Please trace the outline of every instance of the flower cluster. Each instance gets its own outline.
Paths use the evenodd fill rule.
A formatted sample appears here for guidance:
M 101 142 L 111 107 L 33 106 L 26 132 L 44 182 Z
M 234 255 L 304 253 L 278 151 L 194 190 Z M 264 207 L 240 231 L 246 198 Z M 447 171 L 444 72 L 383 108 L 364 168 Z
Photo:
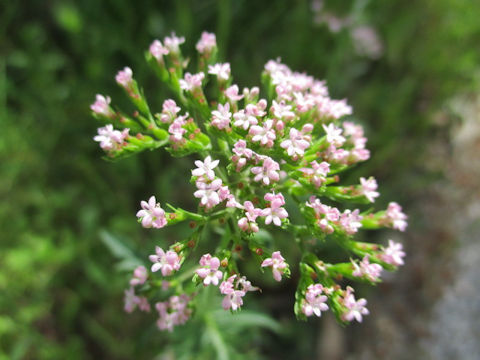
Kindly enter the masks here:
M 258 290 L 241 273 L 243 261 L 256 261 L 259 270 L 271 272 L 274 280 L 280 282 L 290 275 L 291 268 L 279 249 L 275 236 L 268 243 L 262 233 L 278 234 L 285 232 L 298 243 L 303 258 L 292 269 L 299 272 L 295 309 L 296 316 L 304 319 L 330 309 L 341 323 L 360 321 L 368 312 L 365 299 L 356 300 L 351 282 L 362 281 L 372 284 L 379 282 L 383 270 L 391 271 L 402 265 L 405 254 L 401 244 L 389 240 L 388 246 L 358 241 L 353 238 L 362 229 L 390 228 L 403 231 L 407 228 L 407 218 L 400 205 L 392 201 L 386 209 L 374 212 L 370 206 L 380 197 L 376 178 L 362 176 L 357 183 L 342 185 L 343 171 L 370 157 L 363 128 L 346 117 L 352 114 L 352 109 L 345 100 L 335 100 L 330 97 L 326 83 L 306 74 L 293 71 L 278 60 L 268 61 L 262 75 L 263 91 L 258 87 L 241 89 L 233 81 L 230 63 L 217 62 L 216 35 L 204 32 L 197 44 L 198 66 L 188 70 L 180 47 L 186 39 L 173 35 L 152 42 L 146 57 L 155 74 L 172 92 L 176 99 L 166 99 L 158 113 L 152 112 L 129 67 L 117 73 L 116 80 L 137 109 L 132 117 L 112 107 L 109 96 L 98 95 L 91 108 L 95 118 L 106 123 L 95 138 L 111 159 L 163 147 L 175 157 L 194 155 L 191 173 L 192 193 L 199 205 L 194 212 L 168 205 L 163 209 L 154 196 L 141 202 L 137 217 L 143 228 L 154 229 L 185 223 L 190 224 L 191 234 L 168 247 L 155 246 L 155 254 L 149 256 L 151 269 L 141 265 L 135 269 L 125 299 L 125 310 L 131 313 L 136 307 L 147 312 L 154 305 L 159 314 L 158 328 L 171 331 L 175 325 L 184 324 L 192 313 L 198 292 L 218 287 L 224 310 L 238 311 L 243 305 L 247 292 Z M 334 258 L 349 254 L 343 261 L 328 264 L 318 257 L 326 247 L 332 248 L 335 243 L 341 251 Z M 199 253 L 200 244 L 209 251 Z

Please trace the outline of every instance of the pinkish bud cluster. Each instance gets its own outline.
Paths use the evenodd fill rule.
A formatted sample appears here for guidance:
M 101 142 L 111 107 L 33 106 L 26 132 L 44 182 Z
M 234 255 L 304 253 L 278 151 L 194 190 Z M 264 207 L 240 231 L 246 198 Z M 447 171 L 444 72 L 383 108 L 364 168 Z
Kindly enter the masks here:
M 186 323 L 192 314 L 192 310 L 189 306 L 189 302 L 191 301 L 191 297 L 184 294 L 178 296 L 171 296 L 167 301 L 163 302 L 156 302 L 155 307 L 158 312 L 159 318 L 157 321 L 157 325 L 160 330 L 167 330 L 170 332 L 172 332 L 175 326 L 181 325 Z
M 130 313 L 134 311 L 138 306 L 139 311 L 150 312 L 151 308 L 147 298 L 142 296 L 139 296 L 135 295 L 135 290 L 132 286 L 127 290 L 125 290 L 124 304 L 124 308 L 125 312 Z
M 94 139 L 113 159 L 163 147 L 175 157 L 195 156 L 195 168 L 191 170 L 194 197 L 198 206 L 190 211 L 168 205 L 174 211 L 167 214 L 153 196 L 143 202 L 136 216 L 143 227 L 157 229 L 188 223 L 191 232 L 165 250 L 158 245 L 149 257 L 151 267 L 140 266 L 135 269 L 125 296 L 125 310 L 131 312 L 137 307 L 144 311 L 150 311 L 149 296 L 154 297 L 159 317 L 157 324 L 160 329 L 171 331 L 190 317 L 194 308 L 193 295 L 207 287 L 219 287 L 223 309 L 236 311 L 242 308 L 246 292 L 259 290 L 238 273 L 240 262 L 256 258 L 258 269 L 271 268 L 273 279 L 279 282 L 290 275 L 290 267 L 278 249 L 282 244 L 277 240 L 279 232 L 288 232 L 287 239 L 295 240 L 303 257 L 294 270 L 300 272 L 294 313 L 300 318 L 319 316 L 325 311 L 331 310 L 340 322 L 360 321 L 368 312 L 365 299 L 355 299 L 352 286 L 343 291 L 338 283 L 342 278 L 377 283 L 383 270 L 391 271 L 403 264 L 405 254 L 401 244 L 391 241 L 387 247 L 355 240 L 355 234 L 362 229 L 392 228 L 404 232 L 407 226 L 407 217 L 397 203 L 391 202 L 386 210 L 375 212 L 369 207 L 380 195 L 375 177 L 360 177 L 358 185 L 342 185 L 344 171 L 370 157 L 363 127 L 343 118 L 353 113 L 346 101 L 331 99 L 325 82 L 303 73 L 293 71 L 279 60 L 266 62 L 262 78 L 265 93 L 257 86 L 242 89 L 232 82 L 232 68 L 228 62 L 219 61 L 215 34 L 204 32 L 196 45 L 198 56 L 184 57 L 179 47 L 186 40 L 174 34 L 152 42 L 146 56 L 148 62 L 162 82 L 171 90 L 175 99 L 166 99 L 156 113 L 152 112 L 130 69 L 126 67 L 115 76 L 116 82 L 123 88 L 136 109 L 131 116 L 111 109 L 109 96 L 97 95 L 91 109 L 96 119 L 109 122 Z M 340 249 L 335 263 L 327 263 L 318 258 L 322 242 Z M 199 248 L 208 250 L 197 263 Z M 199 59 L 196 64 L 186 59 Z
M 369 259 L 369 255 L 365 255 L 365 257 L 358 263 L 352 260 L 352 265 L 354 269 L 352 275 L 358 277 L 363 277 L 373 282 L 378 281 L 383 269 L 381 265 L 374 263 L 370 263 Z

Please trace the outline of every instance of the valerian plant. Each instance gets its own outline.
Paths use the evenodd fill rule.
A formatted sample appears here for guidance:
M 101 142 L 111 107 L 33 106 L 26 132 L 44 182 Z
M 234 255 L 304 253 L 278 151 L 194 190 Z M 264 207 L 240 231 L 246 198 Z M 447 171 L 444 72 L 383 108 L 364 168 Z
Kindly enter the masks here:
M 404 251 L 401 244 L 390 241 L 385 245 L 356 241 L 353 236 L 361 229 L 391 228 L 404 231 L 407 225 L 406 216 L 398 204 L 392 201 L 385 210 L 377 211 L 346 208 L 354 204 L 372 204 L 378 196 L 376 179 L 360 177 L 358 185 L 341 185 L 341 175 L 346 170 L 370 157 L 362 127 L 345 118 L 353 112 L 345 100 L 331 100 L 326 84 L 304 73 L 294 72 L 277 60 L 268 61 L 262 75 L 263 92 L 257 87 L 241 89 L 233 82 L 230 64 L 217 62 L 216 35 L 204 32 L 197 44 L 197 67 L 192 73 L 187 70 L 192 61 L 183 55 L 179 47 L 186 40 L 173 34 L 162 41 L 154 40 L 146 54 L 146 60 L 161 81 L 173 92 L 175 99 L 166 99 L 160 112 L 152 111 L 130 68 L 119 71 L 116 80 L 136 108 L 132 117 L 113 107 L 108 96 L 97 95 L 91 107 L 94 117 L 106 124 L 94 139 L 112 160 L 144 151 L 165 148 L 173 157 L 196 156 L 192 172 L 193 196 L 198 199 L 198 209 L 191 211 L 169 205 L 162 207 L 154 195 L 140 203 L 141 208 L 136 215 L 141 226 L 155 230 L 185 222 L 192 228 L 191 235 L 166 248 L 156 245 L 149 257 L 150 269 L 140 266 L 135 269 L 125 296 L 125 311 L 130 312 L 136 309 L 149 312 L 153 306 L 158 314 L 158 329 L 172 331 L 175 326 L 186 323 L 194 312 L 196 297 L 205 287 L 215 287 L 223 297 L 222 307 L 226 310 L 239 311 L 248 292 L 260 291 L 240 271 L 243 261 L 255 261 L 260 271 L 270 273 L 277 282 L 289 276 L 292 266 L 300 270 L 294 312 L 301 320 L 331 310 L 341 324 L 360 321 L 368 312 L 366 299 L 356 299 L 353 287 L 343 285 L 359 281 L 374 284 L 379 282 L 383 270 L 393 271 L 403 264 Z M 263 233 L 288 232 L 302 254 L 300 264 L 292 264 L 275 242 L 266 242 Z M 329 263 L 321 257 L 321 245 L 336 244 L 339 254 L 351 254 L 342 262 Z M 223 227 L 223 235 L 216 239 L 205 236 L 205 229 Z M 209 252 L 192 259 L 199 242 L 209 247 Z M 293 221 L 287 210 L 296 208 L 301 215 L 299 220 Z

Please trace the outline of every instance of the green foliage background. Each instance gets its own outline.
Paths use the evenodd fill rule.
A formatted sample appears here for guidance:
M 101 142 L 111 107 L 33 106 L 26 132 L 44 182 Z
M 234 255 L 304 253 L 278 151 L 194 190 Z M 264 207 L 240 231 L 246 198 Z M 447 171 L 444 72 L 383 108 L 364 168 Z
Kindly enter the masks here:
M 128 275 L 118 271 L 117 255 L 145 256 L 153 249 L 152 233 L 141 230 L 134 216 L 139 200 L 153 194 L 166 195 L 171 203 L 191 203 L 188 174 L 192 159 L 171 160 L 162 152 L 147 153 L 116 163 L 105 162 L 92 138 L 98 126 L 88 113 L 96 93 L 110 94 L 116 103 L 127 106 L 113 79 L 117 70 L 128 64 L 144 86 L 154 107 L 158 108 L 166 95 L 144 63 L 143 52 L 154 38 L 162 38 L 173 30 L 187 38 L 185 53 L 192 49 L 202 30 L 216 32 L 222 59 L 232 63 L 233 74 L 241 87 L 256 85 L 265 61 L 279 56 L 292 68 L 327 80 L 334 98 L 347 98 L 366 129 L 373 158 L 358 170 L 363 174 L 373 174 L 379 179 L 384 202 L 396 199 L 406 206 L 435 175 L 425 169 L 424 146 L 437 129 L 431 120 L 450 96 L 473 88 L 480 58 L 478 43 L 480 39 L 480 3 L 467 0 L 363 1 L 326 2 L 327 7 L 339 14 L 350 14 L 357 24 L 369 24 L 377 29 L 386 49 L 382 58 L 374 61 L 356 55 L 348 31 L 333 34 L 313 21 L 310 0 L 248 1 L 244 0 L 164 1 L 91 0 L 73 1 L 0 1 L 0 232 L 0 359 L 117 359 L 150 358 L 163 352 L 171 354 L 167 344 L 175 344 L 180 358 L 238 358 L 283 357 L 307 358 L 314 348 L 315 324 L 295 323 L 290 303 L 275 303 L 280 288 L 271 296 L 265 294 L 267 306 L 278 322 L 246 311 L 234 321 L 217 312 L 213 326 L 195 321 L 172 336 L 159 333 L 150 319 L 136 314 L 129 317 L 122 312 L 122 298 Z M 293 297 L 293 284 L 289 284 L 284 298 Z M 251 312 L 261 306 L 252 302 Z

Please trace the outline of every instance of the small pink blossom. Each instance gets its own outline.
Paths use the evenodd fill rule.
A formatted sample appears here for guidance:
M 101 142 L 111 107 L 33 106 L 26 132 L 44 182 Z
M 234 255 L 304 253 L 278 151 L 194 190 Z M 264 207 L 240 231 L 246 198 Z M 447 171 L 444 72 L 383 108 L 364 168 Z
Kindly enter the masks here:
M 269 157 L 264 157 L 262 166 L 254 167 L 250 171 L 255 175 L 254 180 L 258 182 L 261 181 L 266 185 L 269 185 L 271 181 L 279 181 L 279 173 L 280 167 L 278 163 Z
M 278 119 L 282 119 L 288 121 L 289 121 L 295 118 L 295 114 L 292 110 L 292 106 L 291 105 L 287 105 L 283 102 L 277 103 L 274 99 L 272 102 L 271 111 L 276 118 Z
M 395 202 L 390 202 L 386 211 L 385 217 L 386 219 L 390 224 L 393 228 L 403 232 L 407 227 L 408 224 L 406 220 L 407 220 L 407 216 L 402 212 L 402 207 L 398 204 Z
M 174 270 L 179 270 L 181 265 L 180 264 L 180 258 L 178 254 L 174 251 L 168 250 L 170 251 L 165 252 L 161 247 L 155 246 L 156 254 L 154 255 L 150 255 L 149 259 L 153 264 L 150 271 L 155 272 L 161 270 L 163 276 L 167 276 L 171 275 Z
M 375 200 L 375 198 L 379 196 L 380 194 L 376 191 L 378 187 L 376 180 L 372 177 L 366 179 L 362 177 L 360 179 L 360 187 L 359 192 L 366 197 L 369 201 L 373 203 Z
M 155 307 L 158 312 L 159 316 L 157 323 L 158 328 L 161 330 L 167 330 L 170 332 L 172 332 L 175 326 L 184 324 L 190 317 L 193 311 L 188 307 L 191 297 L 185 294 L 178 296 L 171 296 L 168 300 L 164 302 L 160 302 L 156 303 Z
M 307 177 L 311 178 L 312 183 L 318 188 L 326 181 L 326 177 L 330 170 L 330 164 L 324 161 L 320 163 L 314 161 L 310 163 L 311 168 L 304 168 L 300 169 Z
M 227 103 L 225 105 L 219 104 L 218 105 L 218 110 L 216 110 L 212 111 L 212 118 L 211 125 L 221 130 L 225 129 L 229 127 L 232 115 L 230 111 L 230 105 L 231 104 Z
M 259 88 L 255 86 L 250 89 L 248 88 L 244 88 L 243 90 L 243 94 L 245 97 L 245 101 L 247 102 L 251 102 L 255 101 L 258 97 L 260 92 L 260 89 Z
M 131 286 L 142 285 L 145 283 L 148 277 L 148 273 L 147 269 L 143 266 L 139 266 L 134 269 L 132 280 L 131 278 L 130 283 Z
M 213 257 L 209 254 L 204 254 L 201 258 L 199 262 L 202 267 L 196 270 L 196 272 L 203 280 L 204 285 L 207 286 L 211 284 L 217 286 L 219 282 L 223 275 L 219 269 L 220 265 L 220 261 L 217 257 Z
M 314 315 L 320 317 L 322 311 L 326 311 L 329 307 L 326 303 L 328 297 L 322 294 L 323 290 L 323 286 L 320 284 L 313 284 L 308 286 L 305 296 L 305 301 L 302 307 L 302 311 L 307 317 Z
M 243 304 L 243 296 L 245 296 L 246 292 L 242 290 L 235 290 L 233 282 L 237 275 L 233 275 L 226 280 L 222 282 L 220 286 L 220 293 L 226 295 L 222 302 L 222 307 L 226 310 L 230 309 L 234 311 L 240 308 Z
M 364 277 L 373 282 L 378 281 L 383 269 L 379 264 L 370 263 L 369 259 L 369 255 L 365 255 L 361 262 L 359 264 L 352 260 L 352 265 L 354 269 L 352 275 L 358 277 Z
M 339 147 L 343 145 L 346 140 L 341 134 L 342 134 L 342 129 L 337 127 L 332 123 L 331 122 L 328 126 L 322 125 L 326 133 L 327 138 L 327 142 L 337 147 Z
M 275 132 L 273 128 L 273 120 L 269 119 L 264 122 L 263 126 L 254 125 L 250 129 L 249 134 L 252 135 L 252 142 L 260 142 L 261 146 L 272 147 L 276 136 Z
M 97 93 L 95 102 L 90 106 L 90 108 L 94 113 L 98 115 L 102 115 L 107 117 L 111 117 L 115 115 L 115 114 L 112 110 L 109 105 L 111 101 L 110 97 L 105 97 Z
M 322 230 L 326 233 L 329 234 L 334 232 L 334 229 L 331 223 L 336 223 L 340 218 L 340 212 L 337 208 L 326 205 L 321 203 L 319 199 L 315 198 L 315 196 L 311 196 L 309 200 L 306 204 L 306 206 L 311 207 L 315 212 L 315 216 L 317 220 L 317 223 Z
M 245 96 L 243 95 L 239 95 L 239 89 L 237 85 L 235 84 L 226 89 L 224 92 L 225 95 L 230 101 L 235 102 L 240 100 Z
M 201 199 L 199 203 L 207 209 L 210 209 L 217 205 L 221 202 L 218 192 L 222 185 L 222 180 L 217 178 L 210 182 L 197 181 L 196 185 L 198 189 L 194 194 L 194 197 Z
M 302 113 L 304 113 L 310 110 L 314 107 L 315 103 L 313 99 L 313 96 L 309 94 L 304 94 L 299 92 L 295 92 L 294 94 L 296 107 L 297 112 Z
M 219 160 L 212 160 L 211 156 L 207 156 L 203 162 L 199 160 L 195 161 L 196 169 L 192 170 L 192 175 L 198 177 L 202 176 L 206 176 L 207 179 L 212 180 L 215 178 L 215 173 L 213 169 L 214 169 L 218 166 L 219 162 Z
M 125 140 L 129 135 L 129 130 L 128 128 L 121 131 L 115 130 L 111 124 L 108 124 L 104 127 L 97 129 L 98 135 L 94 137 L 94 141 L 100 142 L 100 146 L 103 150 L 108 151 L 112 151 L 119 150 L 123 145 Z
M 124 310 L 128 313 L 132 313 L 138 305 L 139 309 L 139 310 L 147 312 L 151 311 L 150 310 L 150 305 L 145 297 L 140 297 L 135 295 L 135 291 L 133 287 L 131 287 L 127 290 L 125 290 L 124 295 L 125 293 L 124 300 Z
M 168 48 L 164 47 L 160 40 L 154 40 L 150 46 L 149 49 L 150 54 L 159 62 L 163 63 L 163 56 L 169 54 L 169 52 Z
M 132 84 L 133 79 L 132 78 L 133 74 L 132 70 L 128 67 L 125 67 L 124 69 L 118 72 L 115 78 L 116 82 L 120 85 L 125 88 L 129 88 Z
M 348 209 L 343 213 L 341 214 L 340 219 L 340 224 L 343 228 L 347 234 L 352 235 L 357 232 L 362 225 L 360 221 L 364 218 L 360 215 L 359 214 L 359 210 L 357 209 L 352 212 L 352 211 Z
M 357 320 L 358 322 L 362 322 L 362 315 L 368 315 L 369 313 L 368 309 L 364 306 L 367 304 L 367 300 L 363 299 L 356 300 L 353 294 L 353 289 L 348 286 L 343 298 L 343 305 L 345 306 L 346 310 L 342 316 L 342 320 L 349 321 Z
M 252 115 L 258 117 L 262 117 L 266 115 L 266 111 L 265 110 L 267 106 L 267 101 L 264 99 L 260 99 L 256 104 L 252 103 L 251 104 L 247 104 L 245 108 L 245 113 L 248 115 Z
M 265 224 L 269 224 L 273 222 L 277 226 L 281 226 L 281 219 L 288 218 L 288 212 L 282 207 L 285 203 L 284 196 L 280 193 L 276 194 L 272 193 L 267 193 L 264 197 L 265 200 L 270 202 L 270 206 L 262 210 L 262 216 L 265 216 Z
M 203 72 L 200 72 L 192 75 L 192 74 L 188 72 L 184 74 L 184 79 L 179 79 L 180 88 L 183 90 L 192 92 L 193 90 L 201 88 L 204 77 L 205 76 Z
M 238 227 L 244 231 L 258 232 L 259 230 L 258 226 L 256 222 L 256 218 L 262 214 L 262 210 L 254 207 L 253 203 L 249 201 L 245 201 L 243 206 L 245 211 L 245 217 L 241 218 L 238 222 Z
M 217 46 L 216 42 L 216 38 L 215 34 L 206 32 L 204 32 L 206 31 L 202 32 L 200 40 L 197 42 L 196 47 L 197 51 L 202 54 L 209 53 Z
M 288 265 L 285 261 L 280 252 L 281 251 L 277 251 L 273 252 L 272 257 L 266 259 L 262 262 L 261 267 L 272 267 L 272 273 L 275 280 L 279 282 L 281 281 L 283 273 L 284 273 L 284 269 L 286 269 Z
M 243 128 L 244 130 L 248 130 L 248 128 L 252 125 L 257 125 L 258 121 L 256 117 L 250 114 L 247 114 L 243 109 L 233 114 L 234 122 L 234 126 Z
M 309 137 L 307 137 L 300 131 L 294 128 L 291 128 L 289 134 L 289 139 L 283 141 L 280 145 L 282 148 L 286 149 L 289 156 L 296 156 L 298 155 L 303 156 L 305 151 L 310 145 Z
M 177 115 L 181 110 L 181 108 L 177 106 L 176 102 L 174 100 L 170 99 L 166 99 L 163 103 L 162 108 L 162 113 L 160 117 L 160 120 L 164 123 L 170 123 L 175 119 Z
M 168 131 L 171 135 L 170 134 L 169 140 L 173 143 L 180 143 L 184 141 L 183 135 L 186 133 L 186 129 L 182 128 L 184 127 L 182 126 L 186 124 L 185 118 L 182 116 L 176 118 L 170 126 L 169 125 Z
M 143 227 L 148 228 L 162 228 L 168 224 L 166 219 L 165 212 L 156 201 L 155 196 L 151 196 L 148 201 L 148 203 L 145 201 L 141 201 L 141 205 L 142 209 L 138 211 L 136 215 L 141 221 Z
M 404 258 L 406 254 L 403 250 L 403 246 L 401 243 L 397 243 L 392 240 L 389 240 L 389 244 L 388 247 L 384 248 L 383 254 L 380 255 L 381 259 L 385 262 L 392 265 L 397 266 L 403 265 L 404 263 L 403 256 Z
M 219 80 L 221 80 L 225 81 L 229 79 L 231 71 L 229 63 L 216 63 L 218 64 L 210 65 L 208 67 L 208 73 L 212 75 L 216 75 Z
M 179 46 L 185 42 L 185 38 L 183 37 L 177 37 L 175 33 L 173 31 L 170 37 L 165 37 L 164 42 L 165 46 L 168 50 L 168 51 L 172 53 L 177 54 L 180 52 Z

